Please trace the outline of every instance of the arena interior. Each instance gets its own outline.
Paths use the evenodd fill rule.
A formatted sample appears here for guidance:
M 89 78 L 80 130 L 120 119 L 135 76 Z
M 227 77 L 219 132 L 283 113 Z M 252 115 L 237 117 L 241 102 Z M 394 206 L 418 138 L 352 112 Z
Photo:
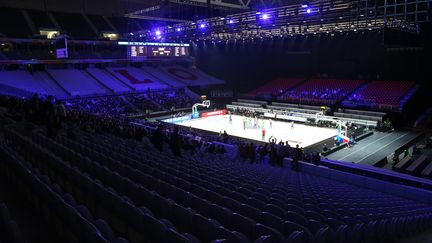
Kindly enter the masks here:
M 201 243 L 421 243 L 432 242 L 432 101 L 431 94 L 432 0 L 426 0 L 78 0 L 1 0 L 0 6 L 0 243 L 103 243 L 182 242 Z

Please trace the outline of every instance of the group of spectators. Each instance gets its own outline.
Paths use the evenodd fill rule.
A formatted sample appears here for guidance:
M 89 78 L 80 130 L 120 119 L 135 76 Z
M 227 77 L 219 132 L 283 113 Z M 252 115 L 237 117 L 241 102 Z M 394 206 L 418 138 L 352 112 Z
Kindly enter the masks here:
M 132 104 L 137 108 L 143 112 L 147 114 L 151 112 L 163 110 L 163 107 L 157 105 L 149 99 L 147 94 L 129 94 L 131 95 L 126 95 L 125 98 L 128 102 Z
M 284 158 L 291 158 L 292 160 L 291 164 L 293 170 L 298 170 L 298 161 L 302 160 L 303 161 L 313 163 L 318 165 L 320 161 L 320 157 L 319 153 L 310 153 L 307 155 L 304 154 L 304 149 L 296 145 L 296 147 L 291 147 L 288 142 L 280 141 L 278 144 L 274 137 L 271 137 L 268 143 L 257 145 L 253 143 L 237 143 L 238 151 L 238 156 L 240 160 L 244 162 L 264 164 L 269 164 L 273 166 L 278 166 L 283 167 L 284 161 L 283 163 Z
M 333 100 L 337 100 L 347 95 L 347 93 L 344 89 L 338 88 L 334 89 L 326 88 L 322 89 L 320 88 L 316 88 L 318 89 L 310 90 L 299 90 L 301 91 L 294 90 L 288 91 L 279 96 L 282 99 L 288 99 L 292 98 L 299 99 L 316 99 Z
M 93 114 L 101 114 L 114 116 L 118 116 L 143 113 L 146 114 L 157 111 L 167 111 L 179 108 L 191 107 L 197 100 L 190 97 L 182 88 L 177 90 L 163 91 L 151 91 L 135 94 L 114 95 L 95 97 L 77 97 L 65 101 L 65 106 L 70 109 L 77 111 L 86 111 Z
M 151 143 L 162 153 L 166 144 L 169 145 L 170 150 L 174 155 L 178 157 L 189 156 L 195 156 L 199 154 L 205 153 L 213 155 L 223 155 L 227 152 L 224 144 L 218 142 L 216 137 L 208 135 L 207 136 L 187 129 L 182 130 L 177 126 L 166 124 L 159 124 L 155 130 L 152 134 L 150 138 Z
M 177 89 L 179 90 L 164 91 L 156 92 L 150 92 L 148 97 L 157 103 L 162 107 L 164 107 L 164 109 L 175 109 L 180 108 L 191 107 L 196 103 L 200 101 L 191 97 L 182 89 Z
M 47 135 L 54 138 L 61 129 L 71 139 L 77 138 L 79 131 L 97 134 L 102 134 L 106 133 L 125 138 L 146 142 L 161 152 L 171 151 L 173 155 L 180 157 L 204 158 L 205 156 L 219 158 L 226 158 L 227 153 L 226 146 L 238 147 L 238 156 L 234 159 L 254 163 L 266 163 L 275 166 L 283 166 L 283 157 L 292 157 L 294 161 L 303 160 L 310 161 L 303 155 L 303 149 L 299 147 L 292 148 L 288 143 L 281 142 L 277 143 L 274 138 L 270 138 L 269 143 L 258 145 L 239 138 L 230 137 L 226 132 L 215 135 L 209 132 L 197 131 L 190 128 L 183 128 L 170 124 L 162 124 L 142 120 L 138 122 L 133 118 L 101 114 L 95 114 L 87 108 L 79 109 L 77 105 L 73 108 L 63 105 L 63 102 L 50 96 L 43 98 L 34 95 L 31 99 L 27 100 L 11 97 L 0 96 L 0 106 L 7 107 L 9 115 L 16 120 L 22 120 L 39 125 L 46 126 Z
M 64 103 L 69 108 L 73 110 L 79 111 L 86 110 L 91 113 L 96 114 L 108 114 L 116 116 L 136 113 L 137 111 L 125 101 L 122 97 L 118 96 L 102 96 L 104 97 L 83 98 L 79 98 L 69 100 Z

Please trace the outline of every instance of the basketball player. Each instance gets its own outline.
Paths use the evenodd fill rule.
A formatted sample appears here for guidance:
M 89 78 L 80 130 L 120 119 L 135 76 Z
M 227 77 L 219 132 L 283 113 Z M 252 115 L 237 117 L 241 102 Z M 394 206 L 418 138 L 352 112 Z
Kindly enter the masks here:
M 292 120 L 291 125 L 291 130 L 293 133 L 294 129 L 294 122 Z

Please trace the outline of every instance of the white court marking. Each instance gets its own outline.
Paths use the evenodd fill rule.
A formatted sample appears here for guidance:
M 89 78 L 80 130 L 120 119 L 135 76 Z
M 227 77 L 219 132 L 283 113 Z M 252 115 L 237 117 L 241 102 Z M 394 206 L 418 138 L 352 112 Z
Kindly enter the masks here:
M 296 123 L 294 125 L 294 129 L 291 130 L 291 122 L 273 121 L 271 129 L 269 120 L 264 120 L 264 124 L 266 132 L 265 142 L 268 142 L 269 136 L 275 136 L 278 142 L 281 140 L 289 142 L 290 146 L 295 146 L 298 144 L 302 147 L 306 147 L 321 141 L 337 135 L 337 129 L 308 126 Z M 254 129 L 250 128 L 243 129 L 243 116 L 232 115 L 232 125 L 229 121 L 229 115 L 224 115 L 220 116 L 215 116 L 190 120 L 182 122 L 175 123 L 182 126 L 195 128 L 215 132 L 223 132 L 224 130 L 230 135 L 241 137 L 253 140 L 262 141 L 262 129 L 258 128 Z M 263 123 L 263 120 L 259 118 L 259 124 Z

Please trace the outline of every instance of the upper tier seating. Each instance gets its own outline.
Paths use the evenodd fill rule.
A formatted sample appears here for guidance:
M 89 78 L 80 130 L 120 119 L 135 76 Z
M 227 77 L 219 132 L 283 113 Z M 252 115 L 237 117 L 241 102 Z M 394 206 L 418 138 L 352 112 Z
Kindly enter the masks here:
M 137 90 L 143 90 L 154 89 L 154 90 L 167 88 L 168 86 L 162 83 L 156 78 L 145 72 L 142 69 L 133 67 L 121 67 L 119 68 L 108 68 L 107 70 L 116 77 L 128 85 L 133 87 Z
M 21 70 L 17 70 L 15 71 L 0 71 L 0 84 L 6 85 L 34 93 L 46 94 L 48 92 L 47 91 L 43 89 L 39 82 L 36 81 L 36 76 L 32 75 L 27 71 Z
M 68 96 L 69 95 L 66 90 L 61 87 L 56 81 L 51 78 L 47 72 L 41 71 L 37 71 L 39 72 L 33 72 L 32 76 L 35 77 L 36 80 L 39 84 L 46 92 L 46 94 L 52 95 L 59 98 L 63 98 Z
M 183 83 L 188 86 L 200 86 L 205 85 L 220 84 L 225 82 L 209 75 L 197 69 L 190 68 L 186 68 L 179 66 L 161 66 L 160 69 L 170 76 L 182 82 Z
M 160 69 L 155 67 L 145 66 L 147 67 L 143 67 L 144 71 L 148 73 L 165 83 L 173 87 L 184 87 L 185 85 L 181 82 L 175 78 L 170 75 L 169 75 Z
M 326 79 L 314 79 L 306 82 L 294 89 L 286 92 L 279 96 L 279 100 L 312 104 L 318 104 L 316 105 L 324 104 L 329 105 L 334 104 L 351 93 L 365 82 L 361 80 L 348 80 Z
M 352 103 L 376 105 L 375 104 L 393 105 L 398 106 L 402 98 L 413 86 L 414 82 L 383 81 L 373 81 L 368 84 L 364 89 L 360 89 L 349 97 L 346 101 Z
M 96 79 L 102 83 L 114 92 L 124 92 L 131 91 L 131 89 L 126 85 L 119 80 L 118 80 L 107 71 L 103 69 L 95 68 L 87 68 L 86 70 Z
M 89 74 L 82 70 L 72 69 L 47 69 L 47 72 L 66 90 L 73 96 L 80 95 L 103 94 L 109 92 L 100 84 L 89 75 Z
M 301 83 L 304 79 L 294 78 L 279 78 L 258 88 L 254 90 L 249 92 L 248 95 L 254 96 L 262 94 L 267 94 L 276 95 L 288 90 L 289 90 L 294 87 Z

